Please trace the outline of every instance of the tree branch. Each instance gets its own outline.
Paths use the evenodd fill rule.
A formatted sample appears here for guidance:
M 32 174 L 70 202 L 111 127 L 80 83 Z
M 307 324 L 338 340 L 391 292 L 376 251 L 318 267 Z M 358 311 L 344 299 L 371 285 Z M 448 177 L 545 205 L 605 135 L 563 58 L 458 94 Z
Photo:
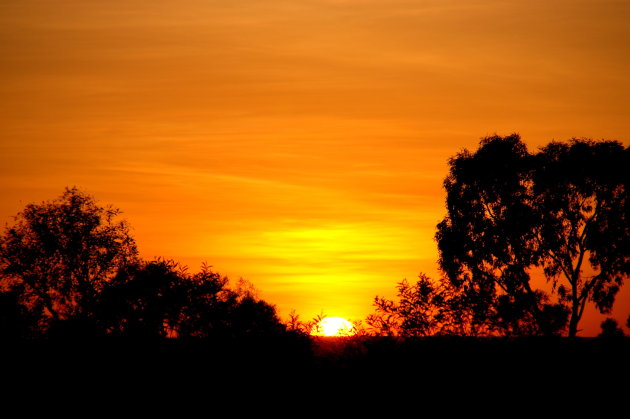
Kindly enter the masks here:
M 570 284 L 574 284 L 572 282 L 572 272 L 567 272 L 567 269 L 562 262 L 555 254 L 552 250 L 546 250 L 545 252 L 554 260 L 561 269 Z M 538 235 L 535 235 L 536 239 L 541 247 L 544 248 L 542 241 Z

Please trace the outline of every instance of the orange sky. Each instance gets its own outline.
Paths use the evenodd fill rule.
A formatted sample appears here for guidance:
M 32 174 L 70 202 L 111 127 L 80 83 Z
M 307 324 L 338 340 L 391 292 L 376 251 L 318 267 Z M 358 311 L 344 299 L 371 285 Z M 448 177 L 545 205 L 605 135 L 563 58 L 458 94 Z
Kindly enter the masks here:
M 442 180 L 447 173 L 446 159 L 465 147 L 475 149 L 481 136 L 519 132 L 532 150 L 550 141 L 581 137 L 616 139 L 628 146 L 630 127 L 630 3 L 626 1 L 310 0 L 48 1 L 0 0 L 0 222 L 5 223 L 28 202 L 52 199 L 72 185 L 124 210 L 144 257 L 172 257 L 196 270 L 203 260 L 236 280 L 240 275 L 254 283 L 264 299 L 276 304 L 283 317 L 293 308 L 306 319 L 320 313 L 362 320 L 370 311 L 375 294 L 393 296 L 395 283 L 423 272 L 437 278 L 435 226 L 444 215 Z M 621 322 L 630 314 L 630 292 L 624 288 L 614 313 Z M 601 318 L 591 313 L 582 323 L 585 335 L 598 333 Z

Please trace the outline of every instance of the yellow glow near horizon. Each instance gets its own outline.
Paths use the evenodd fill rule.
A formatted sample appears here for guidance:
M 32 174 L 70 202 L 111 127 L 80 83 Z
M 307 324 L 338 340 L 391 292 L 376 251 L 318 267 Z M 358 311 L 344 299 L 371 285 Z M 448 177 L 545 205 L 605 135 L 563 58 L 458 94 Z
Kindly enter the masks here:
M 340 317 L 326 317 L 313 327 L 311 334 L 317 336 L 324 336 L 328 337 L 341 336 L 351 336 L 356 334 L 356 328 L 351 322 L 344 318 Z

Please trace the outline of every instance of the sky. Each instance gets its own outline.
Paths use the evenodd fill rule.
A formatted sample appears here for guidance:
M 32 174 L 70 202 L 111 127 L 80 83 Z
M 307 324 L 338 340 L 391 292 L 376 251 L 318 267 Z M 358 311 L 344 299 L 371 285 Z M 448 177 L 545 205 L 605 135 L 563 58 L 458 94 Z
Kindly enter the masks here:
M 294 309 L 304 320 L 320 314 L 360 320 L 372 312 L 375 295 L 394 297 L 396 282 L 424 273 L 438 279 L 435 226 L 445 215 L 443 181 L 448 171 L 447 159 L 465 148 L 474 150 L 483 136 L 519 133 L 532 152 L 552 140 L 566 141 L 573 137 L 616 140 L 630 144 L 630 2 L 626 0 L 500 0 L 180 0 L 72 1 L 0 0 L 0 222 L 5 225 L 26 204 L 56 198 L 68 186 L 76 186 L 102 202 L 122 209 L 144 258 L 173 258 L 196 272 L 204 261 L 234 280 L 241 277 L 253 283 L 263 299 L 275 304 L 283 318 Z M 630 313 L 630 293 L 625 286 L 612 313 L 623 324 Z M 602 317 L 590 309 L 581 323 L 583 336 L 597 334 Z

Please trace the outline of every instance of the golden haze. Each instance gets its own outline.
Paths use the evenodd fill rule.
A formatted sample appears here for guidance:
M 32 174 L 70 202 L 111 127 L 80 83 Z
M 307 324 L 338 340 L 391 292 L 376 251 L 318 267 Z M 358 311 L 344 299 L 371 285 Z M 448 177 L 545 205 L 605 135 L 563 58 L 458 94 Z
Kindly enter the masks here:
M 160 256 L 176 259 L 196 270 L 204 260 L 236 280 L 240 275 L 256 284 L 265 299 L 276 304 L 283 316 L 293 309 L 307 318 L 320 313 L 360 320 L 368 314 L 375 294 L 392 296 L 396 282 L 423 272 L 437 278 L 435 226 L 444 214 L 442 180 L 447 172 L 447 159 L 463 148 L 475 148 L 481 136 L 519 132 L 532 149 L 550 141 L 581 137 L 616 139 L 628 144 L 630 98 L 629 3 L 621 1 L 575 1 L 359 0 L 321 0 L 145 1 L 105 2 L 98 0 L 54 2 L 25 0 L 0 2 L 0 189 L 0 217 L 4 223 L 27 203 L 57 197 L 65 186 L 76 186 L 124 210 L 145 258 Z M 630 312 L 630 294 L 626 287 L 617 300 L 615 315 L 622 322 Z M 582 323 L 584 334 L 596 334 L 602 317 L 590 312 Z

